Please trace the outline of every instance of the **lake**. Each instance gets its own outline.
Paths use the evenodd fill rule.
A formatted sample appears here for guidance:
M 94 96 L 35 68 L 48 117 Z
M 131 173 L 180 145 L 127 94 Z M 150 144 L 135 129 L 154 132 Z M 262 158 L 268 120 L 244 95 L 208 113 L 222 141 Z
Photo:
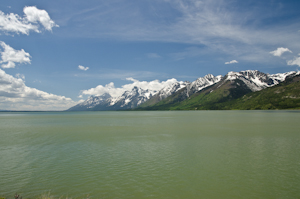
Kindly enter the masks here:
M 56 197 L 88 198 L 109 198 L 134 199 L 153 198 L 157 199 L 198 198 L 228 199 L 237 198 L 281 198 L 300 198 L 300 111 L 153 111 L 143 112 L 121 111 L 119 112 L 30 112 L 0 113 L 0 196 L 11 198 L 17 192 L 25 198 L 34 198 L 46 193 Z

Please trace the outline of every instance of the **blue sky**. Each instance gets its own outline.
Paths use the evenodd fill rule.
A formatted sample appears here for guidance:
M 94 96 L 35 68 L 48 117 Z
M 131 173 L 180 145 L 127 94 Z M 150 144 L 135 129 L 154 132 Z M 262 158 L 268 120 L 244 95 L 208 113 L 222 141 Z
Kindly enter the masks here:
M 1 54 L 0 83 L 0 109 L 21 110 L 64 110 L 93 94 L 97 92 L 83 92 L 97 87 L 101 89 L 113 84 L 112 88 L 121 88 L 127 85 L 156 81 L 162 83 L 174 78 L 180 81 L 192 81 L 207 74 L 224 75 L 230 71 L 239 71 L 251 69 L 271 74 L 285 72 L 299 69 L 300 65 L 300 0 L 266 0 L 262 1 L 250 0 L 239 1 L 235 0 L 112 0 L 90 0 L 86 1 L 72 0 L 24 0 L 20 1 L 2 0 L 0 4 L 0 50 Z

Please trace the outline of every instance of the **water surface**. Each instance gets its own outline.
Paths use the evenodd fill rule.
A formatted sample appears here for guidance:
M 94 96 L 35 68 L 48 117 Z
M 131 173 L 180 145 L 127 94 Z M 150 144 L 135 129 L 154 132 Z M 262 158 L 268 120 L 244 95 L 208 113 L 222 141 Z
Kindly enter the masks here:
M 129 112 L 56 112 L 26 113 L 0 113 L 0 196 L 11 198 L 16 191 L 26 198 L 32 198 L 50 192 L 54 196 L 68 196 L 74 198 L 83 198 L 88 195 L 92 198 L 120 198 L 124 199 L 145 198 L 168 198 L 173 199 L 182 198 L 297 198 L 300 194 L 300 112 L 296 111 L 169 111 Z

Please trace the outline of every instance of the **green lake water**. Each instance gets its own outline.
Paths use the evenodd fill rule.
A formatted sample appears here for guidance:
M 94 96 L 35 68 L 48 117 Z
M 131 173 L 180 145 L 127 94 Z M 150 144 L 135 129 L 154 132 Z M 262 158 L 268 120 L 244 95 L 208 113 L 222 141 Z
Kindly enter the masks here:
M 119 112 L 51 112 L 29 113 L 0 113 L 0 196 L 10 198 L 17 192 L 25 198 L 33 198 L 49 192 L 54 197 L 66 196 L 74 198 L 85 198 L 88 194 L 90 198 L 105 198 L 138 199 L 148 198 L 163 199 L 173 199 L 182 198 L 186 199 L 201 198 L 205 199 L 260 198 L 265 199 L 272 198 L 300 198 L 300 111 L 163 111 L 133 112 L 121 111 Z

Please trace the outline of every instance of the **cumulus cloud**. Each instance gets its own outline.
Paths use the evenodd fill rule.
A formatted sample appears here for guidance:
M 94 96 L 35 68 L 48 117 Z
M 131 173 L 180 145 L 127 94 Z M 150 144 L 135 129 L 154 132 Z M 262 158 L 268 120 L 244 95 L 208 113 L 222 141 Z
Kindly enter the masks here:
M 81 65 L 80 66 L 79 64 L 78 69 L 86 71 L 90 68 L 89 67 L 85 67 Z
M 292 51 L 287 48 L 279 47 L 281 48 L 276 48 L 278 49 L 270 52 L 272 55 L 280 57 L 283 53 L 288 52 L 292 53 Z
M 28 35 L 30 31 L 32 31 L 39 32 L 38 27 L 38 26 L 28 23 L 26 19 L 21 17 L 19 15 L 12 13 L 4 15 L 6 14 L 1 11 L 0 12 L 0 30 L 6 32 L 13 32 L 18 34 L 20 33 Z
M 156 91 L 158 91 L 167 86 L 176 82 L 178 81 L 174 78 L 163 81 L 155 80 L 151 81 L 140 81 L 130 77 L 125 79 L 132 82 L 133 83 L 123 85 L 120 87 L 115 87 L 114 83 L 112 82 L 104 86 L 102 85 L 98 85 L 97 87 L 86 90 L 81 91 L 81 95 L 93 95 L 97 96 L 101 95 L 105 93 L 109 93 L 112 97 L 117 97 L 121 95 L 126 91 L 130 91 L 131 90 L 135 87 L 137 87 L 141 88 L 145 90 Z
M 298 65 L 300 68 L 300 55 L 299 53 L 299 57 L 294 57 L 294 59 L 287 61 L 287 64 L 290 65 Z
M 239 62 L 237 60 L 233 60 L 229 62 L 225 62 L 225 64 L 234 64 Z
M 25 52 L 22 48 L 21 50 L 16 50 L 11 47 L 5 43 L 1 41 L 0 40 L 0 45 L 3 49 L 4 50 L 0 52 L 2 61 L 1 59 L 0 63 L 2 64 L 1 67 L 4 68 L 13 68 L 15 67 L 15 63 L 31 63 L 30 57 L 31 57 L 29 53 Z
M 53 27 L 59 27 L 50 17 L 48 13 L 44 10 L 37 9 L 35 6 L 28 6 L 29 7 L 25 7 L 23 10 L 25 14 L 26 18 L 28 21 L 29 22 L 35 23 L 39 22 L 43 25 L 46 30 L 51 31 Z
M 48 13 L 44 10 L 39 9 L 34 6 L 29 6 L 22 9 L 26 16 L 22 17 L 21 17 L 17 14 L 12 13 L 8 14 L 3 13 L 5 12 L 0 11 L 0 31 L 6 32 L 10 32 L 18 34 L 24 34 L 29 35 L 29 32 L 32 31 L 39 33 L 41 32 L 39 29 L 39 24 L 41 24 L 46 30 L 51 31 L 53 27 L 59 27 L 50 17 Z
M 0 109 L 13 110 L 65 110 L 70 107 L 76 104 L 73 100 L 64 96 L 60 96 L 49 93 L 33 88 L 26 86 L 24 81 L 25 77 L 20 74 L 15 77 L 5 73 L 6 72 L 0 69 Z

